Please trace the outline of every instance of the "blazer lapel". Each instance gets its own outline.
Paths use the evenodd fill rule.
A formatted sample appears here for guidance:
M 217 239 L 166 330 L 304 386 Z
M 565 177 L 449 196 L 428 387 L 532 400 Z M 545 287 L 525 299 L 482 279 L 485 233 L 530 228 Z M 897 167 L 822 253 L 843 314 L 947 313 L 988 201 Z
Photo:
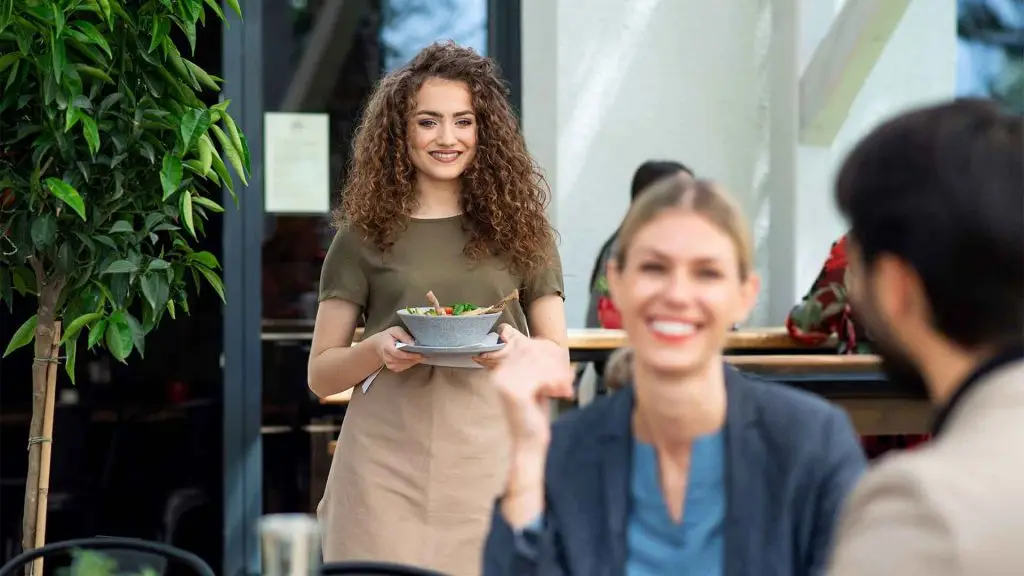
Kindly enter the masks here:
M 631 420 L 633 401 L 633 390 L 628 386 L 614 393 L 621 396 L 612 408 L 601 435 L 601 473 L 605 515 L 602 533 L 607 534 L 607 574 L 614 576 L 621 576 L 625 574 L 626 557 L 626 532 L 628 516 L 629 489 L 632 463 Z
M 765 483 L 766 452 L 756 425 L 757 417 L 756 407 L 749 395 L 744 376 L 730 366 L 725 366 L 725 375 L 727 398 L 727 415 L 725 429 L 726 518 L 725 523 L 725 576 L 745 576 L 747 572 L 761 558 L 763 531 L 760 526 L 751 525 L 750 519 L 769 517 L 770 489 Z

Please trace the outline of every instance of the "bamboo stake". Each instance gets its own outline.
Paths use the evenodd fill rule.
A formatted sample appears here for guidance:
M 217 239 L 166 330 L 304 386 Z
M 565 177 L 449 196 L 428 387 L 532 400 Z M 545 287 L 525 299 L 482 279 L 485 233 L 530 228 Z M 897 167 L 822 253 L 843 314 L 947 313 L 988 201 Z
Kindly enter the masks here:
M 54 313 L 63 283 L 62 279 L 46 279 L 41 266 L 34 258 L 30 260 L 35 270 L 39 291 L 38 320 L 35 333 L 34 352 L 32 368 L 32 415 L 29 429 L 28 444 L 28 461 L 25 496 L 22 524 L 22 549 L 27 551 L 35 548 L 38 511 L 39 483 L 41 468 L 42 447 L 51 440 L 44 433 L 44 425 L 48 374 L 52 368 L 56 369 L 57 360 L 54 356 L 54 342 L 60 339 L 54 337 L 54 330 L 57 323 Z M 33 564 L 24 566 L 26 576 L 32 576 Z
M 61 321 L 56 321 L 54 325 L 53 337 L 50 354 L 51 362 L 47 365 L 45 405 L 42 436 L 44 440 L 40 447 L 40 467 L 36 519 L 35 548 L 41 547 L 45 544 L 51 457 L 56 386 L 59 363 L 61 328 Z M 33 574 L 41 576 L 43 573 L 43 559 L 39 558 L 33 562 Z

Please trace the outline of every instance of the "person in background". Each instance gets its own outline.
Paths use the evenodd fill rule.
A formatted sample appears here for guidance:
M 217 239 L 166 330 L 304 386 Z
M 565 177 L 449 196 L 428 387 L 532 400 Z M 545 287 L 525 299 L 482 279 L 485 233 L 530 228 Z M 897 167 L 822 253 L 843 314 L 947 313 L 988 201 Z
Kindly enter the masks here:
M 586 328 L 620 329 L 621 323 L 618 312 L 609 298 L 605 274 L 609 258 L 618 233 L 618 228 L 601 247 L 590 276 L 590 297 L 586 319 Z M 694 177 L 693 170 L 678 162 L 662 160 L 660 161 L 650 160 L 641 164 L 634 173 L 631 184 L 631 203 L 635 201 L 641 192 L 655 182 L 665 177 L 681 173 Z M 598 369 L 599 374 L 603 372 L 603 366 Z
M 858 144 L 841 167 L 836 184 L 837 204 L 852 226 L 848 237 L 849 287 L 853 307 L 896 384 L 927 393 L 939 410 L 931 440 L 916 450 L 885 456 L 868 472 L 852 494 L 841 519 L 829 575 L 840 576 L 896 574 L 937 576 L 1024 575 L 1024 240 L 1024 118 L 1003 113 L 990 101 L 963 100 L 910 111 L 880 126 Z
M 738 206 L 715 185 L 680 174 L 663 179 L 641 194 L 625 218 L 608 265 L 608 284 L 634 352 L 619 359 L 631 363 L 632 383 L 549 425 L 546 411 L 550 389 L 559 387 L 565 373 L 559 350 L 516 335 L 508 341 L 517 353 L 493 371 L 494 384 L 501 392 L 513 444 L 513 465 L 504 494 L 496 505 L 485 555 L 485 576 L 598 574 L 819 575 L 827 563 L 835 518 L 866 464 L 846 413 L 817 396 L 783 385 L 750 378 L 725 363 L 722 354 L 730 327 L 746 318 L 755 303 L 760 283 L 754 271 L 751 236 Z
M 428 304 L 426 294 L 431 290 L 443 304 L 469 303 L 486 307 L 519 289 L 521 297 L 504 308 L 502 334 L 508 339 L 524 332 L 560 350 L 568 370 L 562 276 L 554 233 L 545 215 L 546 185 L 528 153 L 494 61 L 451 43 L 437 43 L 426 48 L 408 64 L 385 77 L 369 100 L 354 145 L 354 157 L 336 219 L 339 230 L 328 251 L 321 274 L 320 299 L 309 360 L 309 387 L 319 398 L 345 391 L 374 376 L 351 396 L 318 514 L 322 527 L 324 561 L 369 560 L 396 562 L 461 575 L 477 574 L 493 501 L 503 487 L 509 465 L 509 441 L 499 396 L 485 369 L 429 365 L 422 356 L 397 349 L 397 342 L 414 343 L 397 318 L 396 310 Z M 476 358 L 478 363 L 491 369 L 517 352 L 511 348 Z M 367 316 L 363 339 L 353 347 L 353 332 L 361 312 Z M 571 377 L 559 394 L 571 395 Z
M 848 265 L 848 238 L 845 234 L 832 245 L 826 261 L 811 288 L 800 303 L 793 308 L 787 317 L 785 327 L 794 340 L 808 346 L 823 345 L 834 339 L 839 354 L 874 354 L 872 344 L 862 325 L 858 322 L 849 300 L 849 289 L 847 285 Z M 890 450 L 914 448 L 926 442 L 931 437 L 927 434 L 906 434 L 902 435 L 874 435 L 861 437 L 862 445 L 869 459 L 877 458 Z

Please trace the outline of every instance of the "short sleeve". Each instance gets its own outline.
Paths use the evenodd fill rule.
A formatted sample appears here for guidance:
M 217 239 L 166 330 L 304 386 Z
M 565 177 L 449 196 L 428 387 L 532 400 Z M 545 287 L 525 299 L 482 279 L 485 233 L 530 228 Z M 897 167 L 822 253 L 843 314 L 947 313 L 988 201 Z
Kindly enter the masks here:
M 544 263 L 533 271 L 523 284 L 523 293 L 521 300 L 525 309 L 534 301 L 545 296 L 558 295 L 564 299 L 564 286 L 561 261 L 555 240 L 553 231 L 549 236 L 549 241 L 545 253 Z
M 319 302 L 331 299 L 342 299 L 366 307 L 368 294 L 368 281 L 363 263 L 363 247 L 357 233 L 348 229 L 341 229 L 335 236 L 329 248 L 322 268 L 319 289 Z

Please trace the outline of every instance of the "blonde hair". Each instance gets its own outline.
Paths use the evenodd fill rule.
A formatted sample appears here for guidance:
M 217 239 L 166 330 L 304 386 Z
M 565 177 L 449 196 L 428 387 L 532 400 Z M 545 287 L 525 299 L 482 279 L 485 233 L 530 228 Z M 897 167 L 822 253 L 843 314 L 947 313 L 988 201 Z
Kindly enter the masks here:
M 728 236 L 733 243 L 736 251 L 739 278 L 745 282 L 753 270 L 753 245 L 749 227 L 739 205 L 723 188 L 708 180 L 694 180 L 689 175 L 681 174 L 660 179 L 642 192 L 631 206 L 623 221 L 611 254 L 610 263 L 621 270 L 624 266 L 629 247 L 639 232 L 660 215 L 671 210 L 680 210 L 696 214 L 708 220 Z M 604 374 L 605 384 L 611 391 L 620 388 L 630 380 L 632 373 L 633 351 L 629 348 L 621 348 L 610 355 Z

